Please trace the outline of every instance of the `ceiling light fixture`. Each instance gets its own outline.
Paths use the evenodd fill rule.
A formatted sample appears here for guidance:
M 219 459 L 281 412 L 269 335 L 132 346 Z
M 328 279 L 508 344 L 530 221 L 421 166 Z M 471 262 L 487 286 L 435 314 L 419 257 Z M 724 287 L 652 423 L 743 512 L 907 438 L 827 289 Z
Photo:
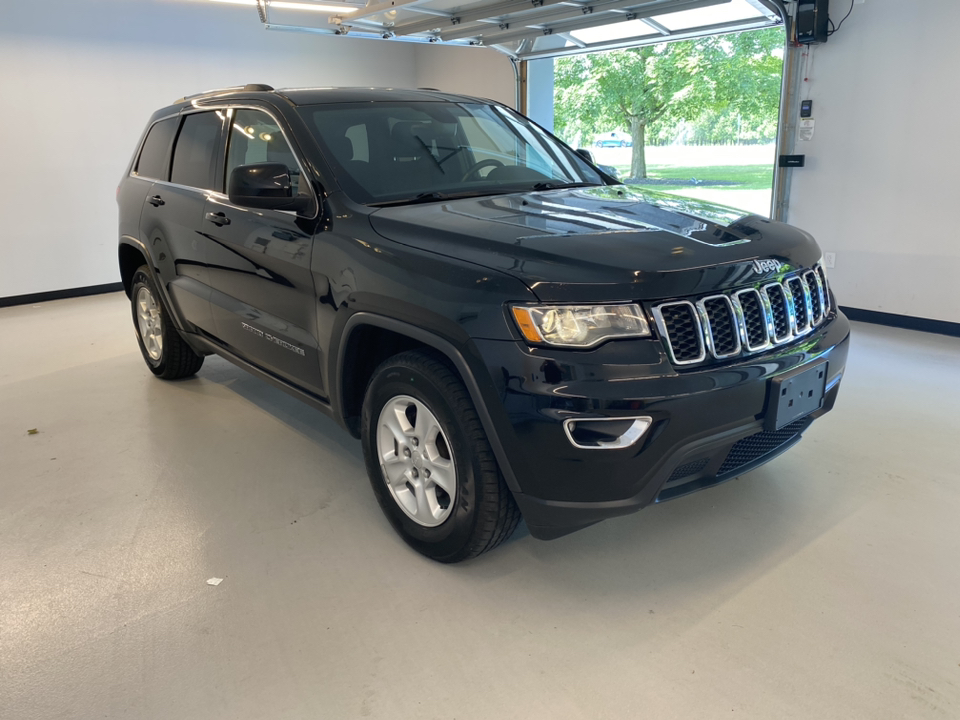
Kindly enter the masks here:
M 265 4 L 270 7 L 274 7 L 279 9 L 302 10 L 344 14 L 356 12 L 360 7 L 345 3 L 333 3 L 327 4 L 296 2 L 285 2 L 281 1 L 267 0 Z M 252 6 L 257 6 L 257 0 L 209 0 L 214 2 Z
M 285 9 L 304 10 L 317 11 L 331 13 L 352 13 L 357 11 L 358 7 L 353 7 L 343 4 L 331 3 L 333 4 L 311 4 L 296 2 L 269 1 L 267 4 L 271 7 Z

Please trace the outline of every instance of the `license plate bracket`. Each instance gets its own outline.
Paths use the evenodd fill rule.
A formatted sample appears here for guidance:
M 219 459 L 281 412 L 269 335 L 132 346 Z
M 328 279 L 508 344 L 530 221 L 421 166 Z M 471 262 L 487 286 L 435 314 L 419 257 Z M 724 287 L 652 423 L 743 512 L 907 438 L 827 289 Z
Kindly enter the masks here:
M 790 374 L 786 374 L 770 380 L 770 390 L 765 418 L 765 430 L 770 431 L 779 430 L 785 426 L 820 409 L 823 404 L 827 379 L 827 362 L 823 362 Z

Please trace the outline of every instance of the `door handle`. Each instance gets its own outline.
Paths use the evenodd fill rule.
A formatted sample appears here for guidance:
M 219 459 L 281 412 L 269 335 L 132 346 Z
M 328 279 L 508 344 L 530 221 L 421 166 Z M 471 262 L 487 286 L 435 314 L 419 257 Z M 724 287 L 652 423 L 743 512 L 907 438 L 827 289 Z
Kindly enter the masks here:
M 149 198 L 148 201 L 152 206 L 157 207 L 164 205 L 165 201 L 158 194 Z
M 231 221 L 223 212 L 207 212 L 204 217 L 209 221 L 218 226 L 230 225 Z

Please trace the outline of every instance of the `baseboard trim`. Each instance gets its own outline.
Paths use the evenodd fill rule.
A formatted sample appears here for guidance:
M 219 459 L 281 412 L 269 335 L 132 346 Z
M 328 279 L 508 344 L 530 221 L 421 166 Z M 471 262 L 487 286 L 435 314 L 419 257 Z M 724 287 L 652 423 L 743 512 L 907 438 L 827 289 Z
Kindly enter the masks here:
M 54 300 L 75 298 L 122 291 L 124 285 L 120 282 L 54 291 L 20 295 L 0 298 L 0 307 L 6 307 L 36 303 Z
M 850 320 L 944 335 L 956 337 L 960 337 L 960 323 L 908 316 L 889 313 L 841 306 L 840 308 Z

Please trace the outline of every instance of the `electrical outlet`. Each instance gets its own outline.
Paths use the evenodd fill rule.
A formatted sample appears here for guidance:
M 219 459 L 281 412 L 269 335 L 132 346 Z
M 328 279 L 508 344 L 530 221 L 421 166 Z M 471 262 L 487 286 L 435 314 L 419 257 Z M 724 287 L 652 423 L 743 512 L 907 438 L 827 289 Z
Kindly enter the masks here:
M 835 267 L 836 253 L 824 253 L 824 264 L 828 269 L 832 269 Z

